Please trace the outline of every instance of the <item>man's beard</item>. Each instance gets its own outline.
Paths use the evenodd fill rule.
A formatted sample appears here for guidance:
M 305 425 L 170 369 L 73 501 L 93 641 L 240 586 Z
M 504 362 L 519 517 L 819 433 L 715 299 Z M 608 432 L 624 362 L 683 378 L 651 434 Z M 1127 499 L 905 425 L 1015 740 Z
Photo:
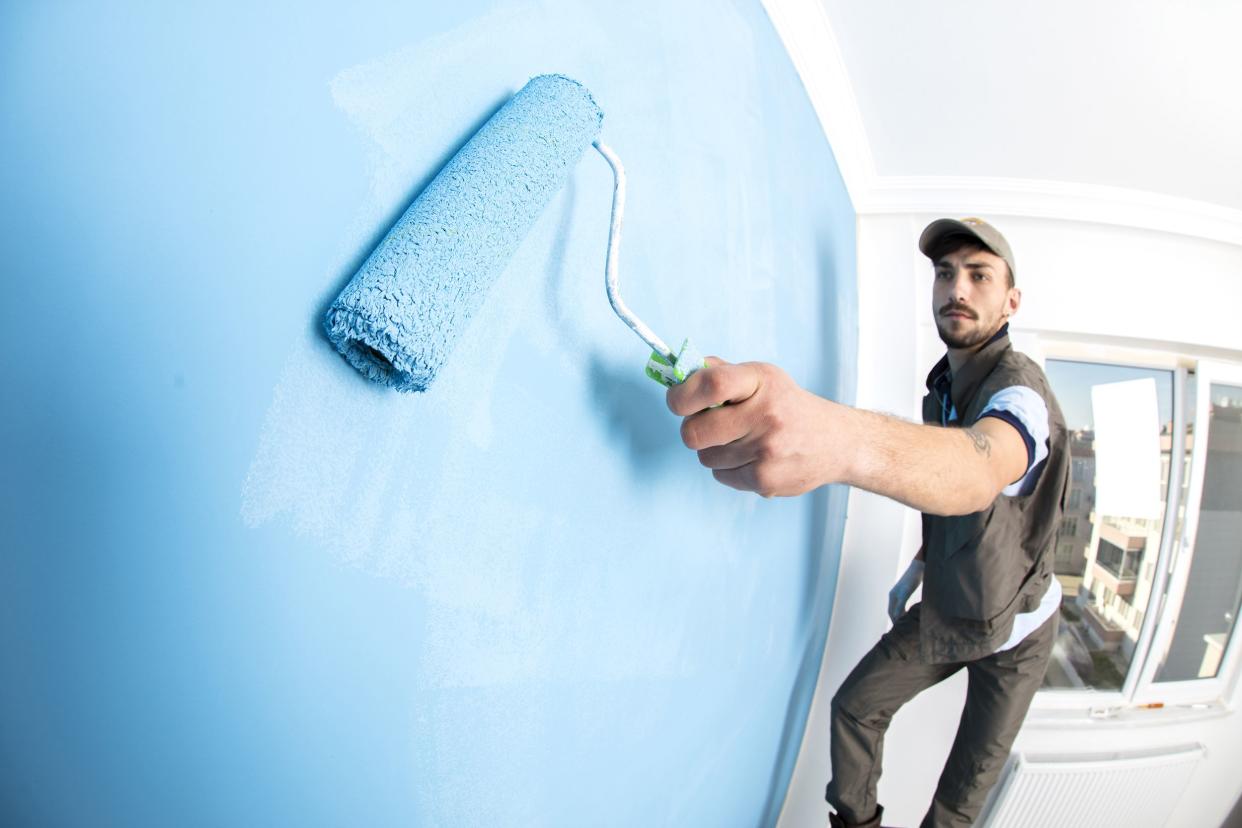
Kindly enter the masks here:
M 942 308 L 937 318 L 937 328 L 938 334 L 944 344 L 951 349 L 968 349 L 984 343 L 994 335 L 999 326 L 991 330 L 985 327 L 981 327 L 955 334 L 946 330 L 940 323 L 944 313 L 951 310 L 956 310 L 972 314 L 971 321 L 978 321 L 978 316 L 972 311 L 963 306 Z

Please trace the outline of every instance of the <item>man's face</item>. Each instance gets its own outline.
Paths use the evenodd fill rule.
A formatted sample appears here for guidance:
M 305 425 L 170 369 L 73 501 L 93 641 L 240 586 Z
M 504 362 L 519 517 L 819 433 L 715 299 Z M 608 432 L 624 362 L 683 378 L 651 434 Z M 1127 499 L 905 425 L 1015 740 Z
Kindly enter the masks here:
M 967 349 L 984 343 L 1017 311 L 1021 296 L 1019 289 L 1009 287 L 1008 267 L 1003 259 L 977 244 L 965 242 L 960 246 L 940 256 L 934 263 L 933 314 L 941 339 L 950 349 Z

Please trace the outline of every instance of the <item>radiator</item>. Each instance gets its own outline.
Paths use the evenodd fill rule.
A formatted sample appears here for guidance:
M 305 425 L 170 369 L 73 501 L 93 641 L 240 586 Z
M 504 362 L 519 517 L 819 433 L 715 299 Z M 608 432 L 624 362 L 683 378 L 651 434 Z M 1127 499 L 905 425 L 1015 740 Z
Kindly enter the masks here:
M 1202 745 L 1195 744 L 1157 750 L 1098 754 L 1013 754 L 1006 766 L 1005 771 L 977 825 L 981 828 L 1055 828 L 1059 826 L 1088 826 L 1095 828 L 1181 828 L 1172 816 L 1191 775 L 1205 754 Z

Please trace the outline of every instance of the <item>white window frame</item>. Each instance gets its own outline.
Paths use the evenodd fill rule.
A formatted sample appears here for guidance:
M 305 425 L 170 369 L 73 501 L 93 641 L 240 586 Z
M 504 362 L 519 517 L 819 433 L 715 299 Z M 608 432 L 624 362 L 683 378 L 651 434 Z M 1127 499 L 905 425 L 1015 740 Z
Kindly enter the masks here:
M 1018 347 L 1044 367 L 1048 359 L 1169 371 L 1173 373 L 1173 429 L 1165 511 L 1156 563 L 1158 575 L 1151 588 L 1134 654 L 1122 688 L 1115 690 L 1052 688 L 1038 690 L 1032 705 L 1033 711 L 1079 711 L 1094 715 L 1108 714 L 1121 708 L 1221 704 L 1237 681 L 1242 653 L 1240 628 L 1236 623 L 1215 678 L 1175 682 L 1154 682 L 1159 660 L 1154 654 L 1163 653 L 1171 640 L 1172 626 L 1166 619 L 1176 619 L 1187 587 L 1206 462 L 1207 422 L 1211 382 L 1242 385 L 1242 364 L 1202 359 L 1199 355 L 1156 347 L 1121 345 L 1105 341 L 1086 341 L 1053 332 L 1025 333 L 1016 337 Z M 1185 456 L 1185 392 L 1188 381 L 1196 381 L 1195 441 L 1191 456 L 1190 482 L 1179 539 L 1177 517 L 1181 503 L 1183 462 L 1173 462 Z
M 1202 359 L 1196 366 L 1195 440 L 1191 455 L 1190 477 L 1184 518 L 1177 556 L 1162 573 L 1168 582 L 1161 613 L 1162 618 L 1177 619 L 1185 599 L 1195 547 L 1206 466 L 1210 427 L 1211 384 L 1242 386 L 1242 365 Z M 1240 628 L 1236 618 L 1215 677 L 1175 681 L 1156 682 L 1155 676 L 1160 660 L 1157 656 L 1166 652 L 1175 631 L 1170 623 L 1161 624 L 1151 645 L 1142 672 L 1142 680 L 1134 699 L 1137 704 L 1185 705 L 1199 703 L 1223 704 L 1237 681 L 1242 650 Z

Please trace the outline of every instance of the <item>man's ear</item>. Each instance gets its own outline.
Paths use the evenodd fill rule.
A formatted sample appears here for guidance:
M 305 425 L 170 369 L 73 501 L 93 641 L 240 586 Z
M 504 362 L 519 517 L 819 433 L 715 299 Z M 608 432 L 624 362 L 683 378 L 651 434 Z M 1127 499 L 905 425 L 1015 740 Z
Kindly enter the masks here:
M 1007 298 L 1008 308 L 1006 315 L 1007 317 L 1016 314 L 1020 306 L 1021 302 L 1022 294 L 1019 288 L 1014 287 L 1009 289 Z

